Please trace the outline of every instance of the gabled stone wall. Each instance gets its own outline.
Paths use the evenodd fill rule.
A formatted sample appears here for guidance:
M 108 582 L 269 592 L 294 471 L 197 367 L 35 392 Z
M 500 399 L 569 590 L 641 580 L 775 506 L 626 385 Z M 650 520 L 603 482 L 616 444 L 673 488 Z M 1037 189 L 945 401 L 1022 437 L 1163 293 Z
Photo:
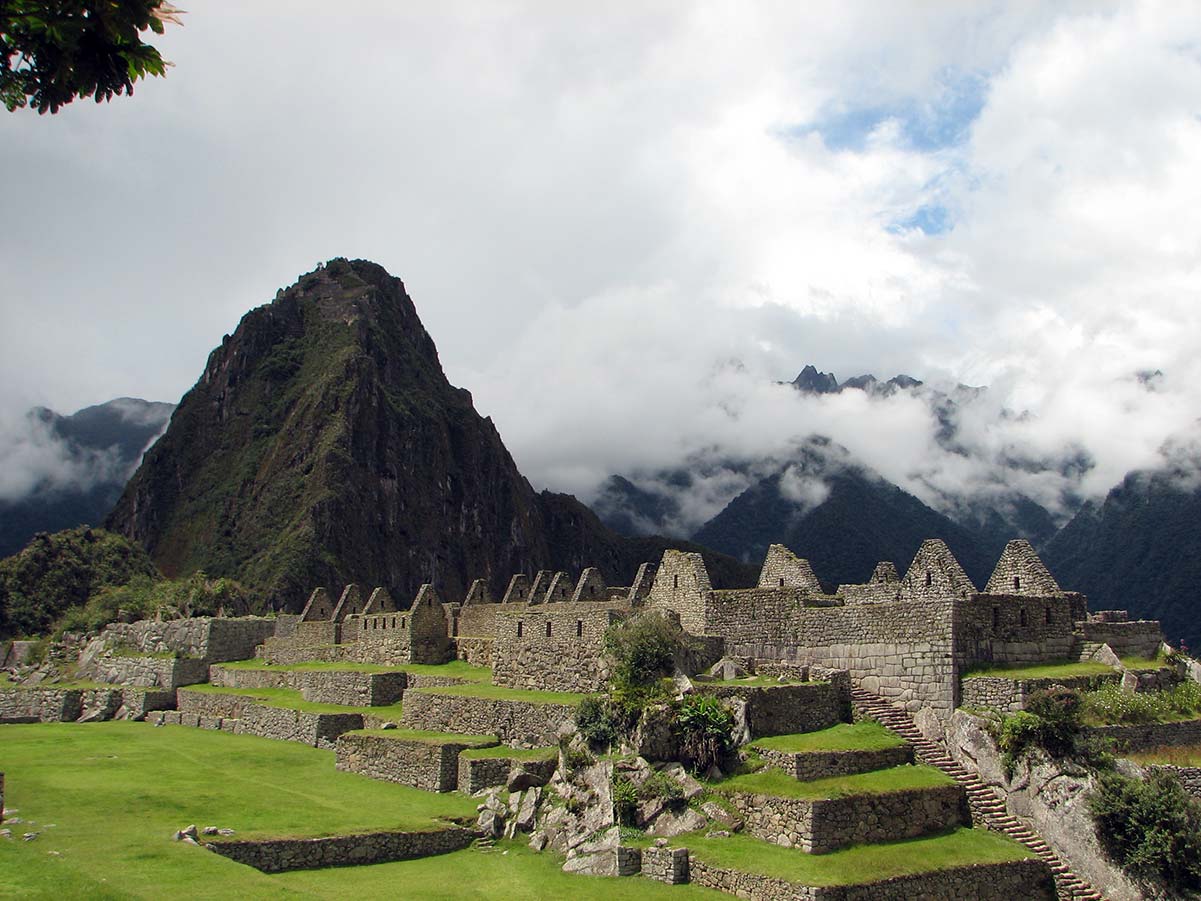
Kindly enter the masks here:
M 625 618 L 626 612 L 587 602 L 575 603 L 551 603 L 527 608 L 522 613 L 502 613 L 496 619 L 496 637 L 492 648 L 494 684 L 511 687 L 563 691 L 598 691 L 606 684 L 609 673 L 603 650 L 605 632 L 609 627 Z

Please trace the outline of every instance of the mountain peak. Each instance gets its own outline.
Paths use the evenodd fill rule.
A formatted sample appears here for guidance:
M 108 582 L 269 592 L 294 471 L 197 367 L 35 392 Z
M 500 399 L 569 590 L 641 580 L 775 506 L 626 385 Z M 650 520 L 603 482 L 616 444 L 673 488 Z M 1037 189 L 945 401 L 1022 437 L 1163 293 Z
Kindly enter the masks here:
M 825 373 L 818 370 L 812 365 L 808 363 L 801 371 L 791 384 L 798 390 L 808 393 L 824 394 L 829 393 L 836 393 L 840 390 L 839 385 L 833 373 Z

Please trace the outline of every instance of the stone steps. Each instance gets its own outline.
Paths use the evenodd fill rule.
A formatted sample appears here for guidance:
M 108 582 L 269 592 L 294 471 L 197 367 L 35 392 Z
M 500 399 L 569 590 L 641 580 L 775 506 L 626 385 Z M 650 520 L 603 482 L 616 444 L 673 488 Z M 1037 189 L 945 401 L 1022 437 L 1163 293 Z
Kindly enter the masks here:
M 956 762 L 937 744 L 924 736 L 907 713 L 897 708 L 878 696 L 859 688 L 852 688 L 852 700 L 857 711 L 878 721 L 910 743 L 920 761 L 938 768 L 952 777 L 966 790 L 973 817 L 979 824 L 1008 836 L 1031 850 L 1049 866 L 1054 877 L 1059 898 L 1065 901 L 1104 901 L 1104 896 L 1088 883 L 1072 872 L 1065 862 L 1031 829 L 1006 812 L 1004 799 L 979 778 Z

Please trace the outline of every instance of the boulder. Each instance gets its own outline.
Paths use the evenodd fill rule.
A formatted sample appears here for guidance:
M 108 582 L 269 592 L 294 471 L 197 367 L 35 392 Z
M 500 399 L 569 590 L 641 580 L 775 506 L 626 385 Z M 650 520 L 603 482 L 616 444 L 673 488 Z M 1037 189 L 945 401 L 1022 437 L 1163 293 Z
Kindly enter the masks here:
M 708 825 L 708 820 L 698 812 L 689 808 L 685 809 L 679 812 L 665 811 L 657 818 L 649 831 L 651 835 L 670 838 L 684 833 L 696 831 Z
M 620 829 L 614 826 L 589 841 L 583 843 L 569 851 L 563 867 L 563 872 L 600 876 L 618 876 L 617 850 L 620 843 Z
M 533 787 L 540 787 L 545 785 L 547 780 L 543 775 L 530 771 L 521 763 L 516 763 L 511 770 L 507 779 L 506 786 L 510 792 L 521 791 Z

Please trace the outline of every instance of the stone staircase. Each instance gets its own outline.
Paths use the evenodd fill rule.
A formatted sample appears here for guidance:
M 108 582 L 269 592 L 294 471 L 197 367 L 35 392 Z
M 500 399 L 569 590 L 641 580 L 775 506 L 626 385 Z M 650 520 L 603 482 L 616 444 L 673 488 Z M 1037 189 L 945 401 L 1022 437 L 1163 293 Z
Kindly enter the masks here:
M 1104 901 L 1104 896 L 1092 886 L 1076 875 L 1037 833 L 1007 813 L 1004 799 L 978 777 L 953 760 L 944 749 L 924 736 L 907 713 L 878 696 L 858 688 L 852 688 L 852 701 L 859 714 L 875 719 L 910 743 L 921 762 L 939 769 L 954 778 L 966 791 L 973 817 L 979 824 L 1010 837 L 1032 851 L 1047 864 L 1053 873 L 1059 898 L 1063 901 Z

